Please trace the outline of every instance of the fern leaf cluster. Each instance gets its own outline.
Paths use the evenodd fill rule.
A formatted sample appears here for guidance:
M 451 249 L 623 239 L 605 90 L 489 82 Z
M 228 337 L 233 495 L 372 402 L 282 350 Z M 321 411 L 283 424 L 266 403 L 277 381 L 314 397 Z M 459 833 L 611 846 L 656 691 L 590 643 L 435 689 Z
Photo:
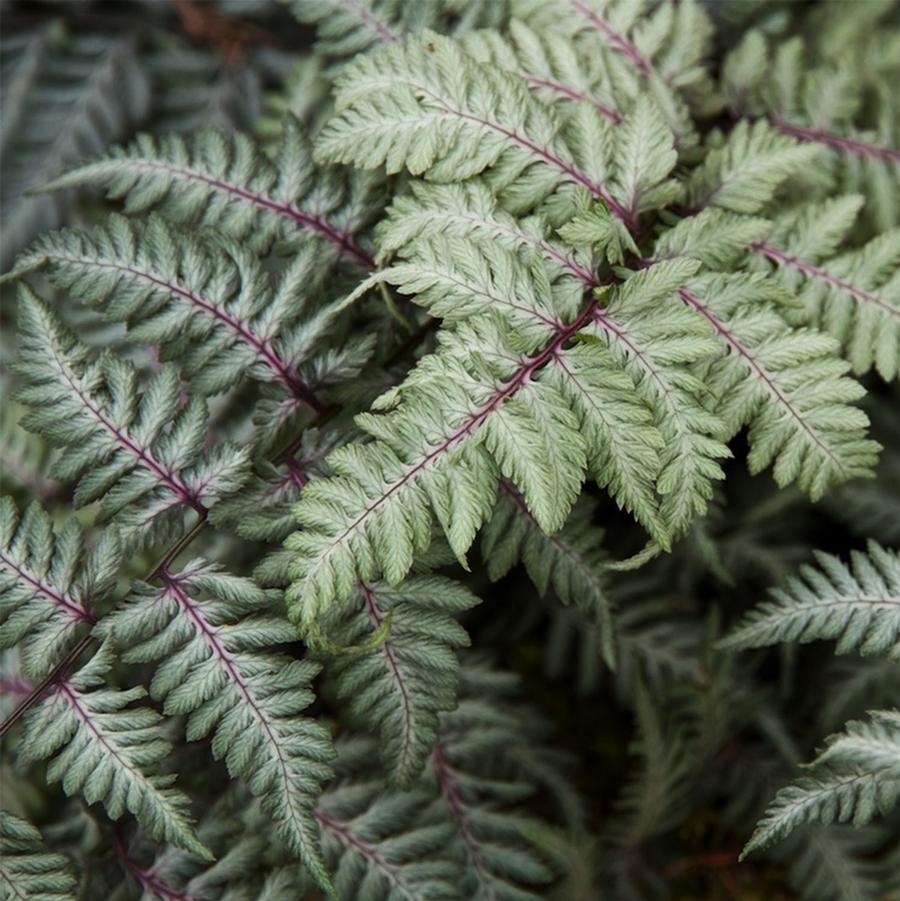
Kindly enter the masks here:
M 900 741 L 897 707 L 900 589 L 894 486 L 900 326 L 898 207 L 897 3 L 723 4 L 645 0 L 182 0 L 112 11 L 95 0 L 41 6 L 14 0 L 3 9 L 3 183 L 0 564 L 1 897 L 69 899 L 544 899 L 757 896 L 881 899 L 896 891 Z M 805 647 L 756 663 L 766 645 L 834 641 L 838 662 Z

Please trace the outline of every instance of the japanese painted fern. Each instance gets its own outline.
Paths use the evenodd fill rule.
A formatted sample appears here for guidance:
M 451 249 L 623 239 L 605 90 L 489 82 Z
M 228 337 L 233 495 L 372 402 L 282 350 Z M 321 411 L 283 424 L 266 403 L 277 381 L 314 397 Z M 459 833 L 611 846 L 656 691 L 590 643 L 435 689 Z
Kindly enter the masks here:
M 4 43 L 4 199 L 4 319 L 16 341 L 4 344 L 2 459 L 11 476 L 0 507 L 0 682 L 4 745 L 0 774 L 36 786 L 4 798 L 0 895 L 11 898 L 524 899 L 547 897 L 661 898 L 673 884 L 698 897 L 710 889 L 691 861 L 727 857 L 727 879 L 775 895 L 769 870 L 737 863 L 737 848 L 809 743 L 807 708 L 821 701 L 731 651 L 783 641 L 833 640 L 864 657 L 834 709 L 849 719 L 801 778 L 775 794 L 745 849 L 762 850 L 788 835 L 799 849 L 775 876 L 812 897 L 881 897 L 888 891 L 900 785 L 900 679 L 893 670 L 900 646 L 900 562 L 874 541 L 847 564 L 823 554 L 723 639 L 719 622 L 755 599 L 771 573 L 786 573 L 819 537 L 816 516 L 836 517 L 851 536 L 877 518 L 840 499 L 874 477 L 877 494 L 899 449 L 888 421 L 900 366 L 899 105 L 889 89 L 900 27 L 897 4 L 873 4 L 882 34 L 874 51 L 829 2 L 716 34 L 717 3 L 640 0 L 352 0 L 198 4 L 148 5 L 149 32 L 127 17 L 94 36 L 75 4 L 38 30 L 13 7 Z M 236 83 L 270 91 L 257 131 L 247 127 L 259 97 L 224 98 Z M 689 819 L 724 809 L 710 848 Z M 866 713 L 855 700 L 874 684 L 893 702 Z M 47 117 L 68 103 L 62 133 L 50 134 Z M 873 823 L 857 838 L 831 823 Z

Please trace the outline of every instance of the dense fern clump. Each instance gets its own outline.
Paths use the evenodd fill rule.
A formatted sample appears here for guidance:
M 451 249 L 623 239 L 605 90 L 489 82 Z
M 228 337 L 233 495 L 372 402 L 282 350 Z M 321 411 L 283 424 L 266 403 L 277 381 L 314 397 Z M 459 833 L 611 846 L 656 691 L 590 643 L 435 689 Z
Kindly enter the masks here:
M 900 6 L 895 0 L 727 3 L 716 0 L 213 0 L 43 3 L 15 0 L 2 7 L 2 372 L 0 542 L 0 898 L 419 901 L 702 898 L 900 899 L 900 429 L 900 99 Z

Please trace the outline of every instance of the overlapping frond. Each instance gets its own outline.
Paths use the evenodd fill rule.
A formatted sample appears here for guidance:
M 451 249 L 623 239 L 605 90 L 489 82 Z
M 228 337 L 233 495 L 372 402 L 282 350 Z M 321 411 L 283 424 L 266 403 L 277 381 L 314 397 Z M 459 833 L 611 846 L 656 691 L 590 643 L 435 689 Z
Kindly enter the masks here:
M 274 161 L 270 160 L 247 135 L 202 131 L 188 137 L 140 135 L 131 145 L 114 149 L 107 157 L 72 170 L 46 186 L 47 191 L 85 184 L 103 185 L 111 198 L 124 199 L 126 212 L 134 213 L 156 208 L 164 217 L 186 224 L 208 227 L 263 250 L 279 239 L 294 247 L 301 236 L 313 236 L 334 261 L 342 256 L 364 268 L 372 267 L 370 255 L 352 238 L 372 214 L 373 199 L 362 183 L 357 190 L 348 190 L 340 180 L 314 168 L 301 125 L 290 116 L 286 120 L 282 141 Z
M 798 37 L 772 48 L 761 31 L 751 29 L 725 61 L 723 88 L 733 114 L 766 118 L 778 132 L 823 149 L 822 160 L 830 167 L 844 190 L 860 191 L 868 196 L 866 215 L 880 228 L 896 227 L 900 213 L 900 190 L 897 186 L 900 173 L 900 153 L 896 117 L 888 112 L 893 101 L 881 92 L 894 73 L 877 73 L 871 83 L 863 74 L 865 65 L 853 65 L 847 57 L 823 60 Z M 881 93 L 881 115 L 873 116 L 869 92 Z
M 14 256 L 39 231 L 57 226 L 72 204 L 72 193 L 55 197 L 28 197 L 25 192 L 56 176 L 86 155 L 97 155 L 115 141 L 126 138 L 149 112 L 150 96 L 147 77 L 135 54 L 135 43 L 132 38 L 98 33 L 69 34 L 58 20 L 39 30 L 22 32 L 7 27 L 0 45 L 3 119 L 0 135 L 4 164 L 1 200 L 3 230 L 0 269 L 5 270 Z
M 80 670 L 53 685 L 47 698 L 26 714 L 21 756 L 24 762 L 50 759 L 46 774 L 49 781 L 60 782 L 66 794 L 80 793 L 89 804 L 101 801 L 112 820 L 131 812 L 152 837 L 174 843 L 199 856 L 209 858 L 209 852 L 195 836 L 188 811 L 188 799 L 172 785 L 176 777 L 159 773 L 159 767 L 172 751 L 159 714 L 149 706 L 131 706 L 147 694 L 141 686 L 121 690 L 109 687 L 107 678 L 112 656 L 108 646 L 104 646 Z
M 407 786 L 421 772 L 436 740 L 439 714 L 456 706 L 458 663 L 455 650 L 470 643 L 468 636 L 455 617 L 476 604 L 479 600 L 461 585 L 446 578 L 430 575 L 414 575 L 395 588 L 385 583 L 361 584 L 357 591 L 359 603 L 330 635 L 330 640 L 339 644 L 326 669 L 335 676 L 338 694 L 346 700 L 350 710 L 380 736 L 383 764 L 398 785 Z
M 280 836 L 325 887 L 329 884 L 318 846 L 318 833 L 311 813 L 322 784 L 330 775 L 331 741 L 324 726 L 300 715 L 313 699 L 309 684 L 320 668 L 313 663 L 294 660 L 269 648 L 294 639 L 293 629 L 273 605 L 276 599 L 247 579 L 235 577 L 202 560 L 194 560 L 176 573 L 164 573 L 161 589 L 138 583 L 126 603 L 104 619 L 98 628 L 114 642 L 127 648 L 122 657 L 127 662 L 161 661 L 150 685 L 151 696 L 163 702 L 166 715 L 187 715 L 187 739 L 198 740 L 212 734 L 212 754 L 224 759 L 232 776 L 245 780 L 277 825 Z
M 664 723 L 662 714 L 639 679 L 635 684 L 635 707 L 638 730 L 637 737 L 631 748 L 632 753 L 640 757 L 641 767 L 631 782 L 624 786 L 617 801 L 617 806 L 622 816 L 611 839 L 614 843 L 625 848 L 634 848 L 652 836 L 669 828 L 679 817 L 679 811 L 690 788 L 688 777 L 691 766 L 687 729 L 681 724 Z
M 594 505 L 586 496 L 578 500 L 563 528 L 550 536 L 540 529 L 516 490 L 504 480 L 496 507 L 484 527 L 481 545 L 489 576 L 496 581 L 506 575 L 512 567 L 521 562 L 542 596 L 551 589 L 564 604 L 578 607 L 599 630 L 598 646 L 593 649 L 602 651 L 605 662 L 611 667 L 615 665 L 615 639 L 608 579 L 605 569 L 607 558 L 602 548 L 603 530 L 594 524 Z
M 453 831 L 453 825 L 428 808 L 433 795 L 419 786 L 407 791 L 384 791 L 379 780 L 358 778 L 341 781 L 328 789 L 315 813 L 322 835 L 324 852 L 332 872 L 337 897 L 358 899 L 362 901 L 393 901 L 397 899 L 448 901 L 458 896 L 460 873 L 457 865 L 446 851 Z M 368 747 L 369 754 L 375 753 L 375 748 Z
M 769 238 L 752 244 L 753 252 L 773 265 L 778 279 L 803 301 L 806 321 L 836 337 L 855 374 L 862 374 L 874 367 L 883 380 L 895 379 L 900 371 L 900 229 L 887 230 L 858 249 L 840 251 L 840 241 L 853 225 L 862 200 L 858 195 L 848 195 L 818 203 L 808 204 L 779 218 Z
M 456 710 L 443 717 L 441 738 L 430 758 L 430 774 L 436 784 L 444 814 L 456 826 L 450 852 L 464 871 L 457 890 L 465 897 L 485 901 L 533 901 L 540 886 L 552 881 L 552 873 L 528 840 L 527 818 L 510 805 L 530 794 L 535 788 L 527 782 L 518 754 L 528 747 L 529 739 L 520 711 L 515 706 L 515 682 L 507 674 L 472 665 L 464 671 L 465 695 Z
M 64 855 L 47 851 L 39 831 L 29 823 L 4 810 L 0 810 L 0 896 L 11 901 L 74 901 L 76 882 L 69 870 L 69 862 Z
M 717 399 L 717 411 L 727 424 L 729 436 L 749 424 L 749 468 L 755 474 L 772 464 L 774 477 L 780 486 L 795 482 L 816 501 L 833 485 L 871 474 L 880 446 L 866 436 L 869 420 L 863 411 L 851 405 L 866 393 L 860 384 L 845 376 L 850 367 L 839 355 L 839 348 L 832 337 L 812 329 L 791 328 L 780 311 L 791 302 L 771 279 L 734 274 L 697 276 L 678 291 L 681 299 L 709 321 L 727 352 L 711 366 L 704 380 Z
M 310 383 L 317 373 L 314 357 L 324 354 L 335 311 L 329 308 L 309 309 L 309 297 L 324 274 L 315 245 L 306 244 L 297 251 L 275 284 L 256 256 L 234 241 L 213 242 L 180 229 L 153 215 L 139 222 L 115 214 L 101 227 L 91 231 L 65 230 L 42 238 L 17 262 L 17 275 L 39 268 L 47 273 L 52 283 L 84 302 L 98 307 L 110 317 L 128 322 L 130 338 L 161 347 L 163 359 L 177 359 L 194 388 L 205 394 L 223 391 L 247 376 L 277 385 L 281 393 L 321 414 L 326 407 Z
M 337 81 L 336 116 L 326 125 L 316 144 L 317 157 L 330 162 L 351 162 L 363 168 L 385 167 L 389 173 L 405 169 L 438 182 L 461 181 L 489 170 L 486 177 L 509 210 L 521 213 L 533 208 L 560 184 L 578 185 L 606 203 L 623 226 L 634 230 L 640 212 L 669 203 L 679 191 L 667 178 L 676 160 L 672 137 L 654 102 L 642 96 L 618 130 L 590 105 L 580 104 L 570 119 L 559 116 L 529 92 L 526 80 L 516 74 L 476 61 L 455 42 L 430 32 L 384 48 L 347 66 Z
M 11 498 L 3 497 L 0 501 L 0 618 L 0 647 L 5 649 L 18 645 L 24 674 L 31 679 L 39 679 L 51 671 L 73 644 L 81 625 L 89 627 L 96 621 L 94 611 L 108 598 L 115 586 L 121 559 L 115 532 L 109 529 L 88 552 L 81 525 L 72 517 L 57 534 L 49 516 L 34 501 L 21 516 Z
M 207 408 L 199 395 L 182 404 L 180 382 L 174 368 L 161 367 L 140 392 L 135 366 L 110 354 L 98 355 L 81 342 L 26 285 L 19 286 L 20 353 L 16 368 L 25 383 L 17 396 L 30 409 L 22 421 L 24 427 L 42 434 L 51 444 L 66 450 L 55 461 L 53 473 L 62 480 L 79 480 L 74 499 L 77 506 L 100 499 L 102 517 L 114 519 L 136 543 L 151 543 L 178 527 L 185 510 L 205 511 L 214 501 L 238 487 L 246 476 L 247 451 L 223 443 L 208 452 L 204 447 Z
M 634 438 L 637 460 L 613 454 L 629 441 L 615 433 L 625 423 L 658 428 L 667 445 L 660 455 L 660 470 L 640 475 L 658 486 L 663 527 L 653 530 L 661 542 L 683 529 L 711 492 L 710 480 L 722 475 L 715 460 L 728 452 L 714 437 L 721 427 L 693 396 L 700 384 L 683 364 L 696 361 L 716 347 L 700 317 L 675 307 L 664 323 L 650 314 L 696 267 L 690 260 L 661 264 L 638 273 L 610 293 L 605 309 L 596 299 L 577 311 L 571 285 L 565 287 L 561 312 L 571 321 L 559 325 L 532 305 L 541 294 L 517 289 L 527 318 L 535 323 L 525 335 L 504 327 L 481 305 L 506 272 L 490 260 L 475 261 L 476 269 L 459 277 L 477 281 L 467 296 L 476 318 L 443 333 L 440 351 L 421 360 L 402 386 L 384 397 L 380 412 L 357 416 L 357 424 L 375 441 L 338 449 L 328 461 L 336 476 L 310 483 L 295 509 L 303 528 L 287 540 L 295 552 L 294 584 L 288 597 L 292 615 L 306 628 L 322 615 L 331 602 L 348 596 L 358 579 L 368 582 L 382 574 L 396 584 L 430 543 L 432 519 L 439 523 L 456 555 L 462 560 L 493 504 L 498 476 L 503 475 L 518 489 L 539 526 L 550 534 L 562 526 L 577 495 L 590 459 L 601 479 L 631 508 L 630 496 L 640 497 L 634 476 L 648 461 L 642 443 Z M 399 276 L 417 284 L 423 302 L 442 301 L 432 274 L 399 265 Z M 628 396 L 629 389 L 656 414 L 654 420 Z M 588 395 L 608 390 L 607 408 Z M 528 280 L 528 270 L 520 268 L 515 275 Z M 542 334 L 544 343 L 526 355 Z M 585 341 L 568 346 L 577 334 Z
M 900 554 L 884 549 L 874 542 L 869 542 L 866 553 L 853 551 L 848 565 L 833 555 L 816 553 L 818 567 L 804 566 L 798 576 L 789 577 L 783 588 L 771 590 L 772 600 L 762 604 L 750 612 L 745 620 L 726 641 L 731 647 L 755 647 L 787 641 L 837 640 L 837 652 L 842 653 L 857 650 L 864 654 L 884 654 L 893 659 L 900 659 Z
M 744 850 L 745 855 L 776 842 L 801 825 L 812 822 L 824 824 L 850 822 L 858 826 L 891 811 L 900 800 L 900 714 L 896 711 L 875 711 L 865 721 L 850 721 L 843 732 L 831 737 L 823 751 L 810 766 L 810 773 L 778 792 Z

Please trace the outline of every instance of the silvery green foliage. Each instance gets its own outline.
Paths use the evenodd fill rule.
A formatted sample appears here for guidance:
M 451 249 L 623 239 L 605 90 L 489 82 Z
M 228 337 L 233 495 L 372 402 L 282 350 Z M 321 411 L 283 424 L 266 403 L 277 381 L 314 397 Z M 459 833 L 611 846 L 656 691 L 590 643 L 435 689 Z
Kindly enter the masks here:
M 352 712 L 382 736 L 384 766 L 398 786 L 406 786 L 419 775 L 436 740 L 439 714 L 455 708 L 459 664 L 454 651 L 469 644 L 469 637 L 456 620 L 457 616 L 477 603 L 478 599 L 462 586 L 450 580 L 432 575 L 413 575 L 397 589 L 385 583 L 359 584 L 353 606 L 329 637 L 339 645 L 329 665 L 340 694 Z M 361 645 L 375 632 L 381 633 L 372 648 Z
M 26 192 L 40 186 L 86 156 L 95 156 L 114 142 L 127 137 L 148 113 L 150 100 L 147 76 L 135 53 L 134 39 L 97 34 L 70 34 L 60 21 L 53 21 L 44 27 L 30 32 L 5 32 L 0 48 L 3 117 L 0 139 L 4 162 L 4 176 L 2 180 L 3 237 L 0 263 L 5 271 L 15 255 L 35 234 L 58 225 L 72 207 L 72 193 L 53 196 L 27 196 Z
M 805 566 L 781 588 L 772 590 L 772 600 L 757 607 L 727 640 L 731 647 L 757 647 L 783 641 L 837 640 L 836 653 L 860 652 L 865 655 L 884 655 L 896 660 L 900 649 L 900 555 L 870 542 L 866 553 L 854 550 L 848 565 L 832 555 L 822 553 L 816 554 L 817 566 Z
M 80 627 L 90 628 L 96 621 L 94 611 L 114 590 L 121 562 L 121 554 L 115 531 L 107 531 L 90 551 L 86 551 L 83 530 L 74 518 L 56 534 L 50 518 L 35 501 L 20 515 L 12 498 L 4 497 L 0 501 L 0 610 L 4 622 L 0 630 L 0 648 L 17 646 L 20 653 L 22 673 L 29 679 L 39 679 L 48 674 L 75 642 Z
M 319 668 L 313 663 L 293 660 L 268 648 L 291 641 L 294 632 L 275 606 L 277 600 L 248 580 L 235 577 L 204 561 L 195 559 L 175 574 L 163 573 L 161 589 L 137 583 L 127 601 L 101 622 L 98 633 L 124 649 L 120 657 L 126 663 L 161 661 L 148 688 L 151 696 L 162 703 L 167 716 L 187 716 L 186 737 L 193 742 L 212 734 L 212 755 L 225 759 L 230 774 L 247 782 L 253 794 L 261 797 L 264 809 L 273 818 L 285 843 L 302 859 L 321 885 L 329 881 L 318 853 L 316 829 L 311 812 L 319 784 L 329 779 L 332 751 L 329 733 L 320 724 L 299 715 L 313 699 L 309 685 Z
M 773 591 L 773 600 L 751 612 L 744 623 L 725 642 L 732 647 L 753 647 L 783 641 L 837 640 L 836 651 L 883 655 L 896 660 L 900 630 L 900 556 L 870 541 L 867 552 L 854 551 L 849 566 L 831 555 L 817 554 L 818 568 L 807 566 L 782 589 Z M 744 854 L 773 843 L 801 825 L 816 821 L 826 823 L 851 821 L 858 826 L 892 810 L 900 797 L 900 714 L 895 710 L 871 711 L 866 720 L 848 722 L 843 732 L 831 736 L 804 776 L 778 792 L 745 849 Z
M 77 168 L 46 185 L 45 190 L 58 190 L 77 185 L 94 184 L 105 187 L 110 198 L 123 199 L 127 213 L 156 209 L 168 219 L 194 226 L 209 227 L 262 251 L 277 240 L 290 246 L 311 233 L 321 239 L 320 250 L 334 259 L 343 254 L 363 268 L 371 265 L 371 257 L 351 237 L 371 216 L 372 191 L 378 187 L 367 179 L 351 180 L 349 185 L 334 172 L 323 172 L 314 168 L 301 124 L 288 115 L 275 160 L 270 160 L 249 137 L 241 133 L 227 135 L 207 129 L 186 137 L 169 133 L 158 138 L 143 133 L 127 146 L 114 149 L 108 157 Z
M 89 805 L 101 801 L 111 818 L 118 819 L 127 811 L 134 815 L 151 837 L 171 842 L 207 860 L 212 856 L 195 835 L 188 808 L 188 798 L 172 785 L 176 776 L 159 772 L 160 766 L 172 751 L 160 714 L 150 706 L 131 706 L 147 694 L 142 686 L 122 690 L 109 687 L 107 678 L 113 657 L 105 644 L 81 669 L 54 685 L 46 699 L 27 713 L 21 752 L 23 761 L 49 760 L 46 777 L 50 783 L 60 781 L 66 794 L 80 793 Z
M 80 341 L 26 285 L 19 289 L 19 318 L 20 348 L 16 370 L 25 383 L 17 396 L 29 409 L 21 424 L 67 452 L 57 458 L 52 472 L 65 481 L 78 480 L 73 502 L 78 506 L 101 499 L 101 517 L 114 520 L 134 545 L 158 541 L 177 529 L 185 511 L 203 512 L 219 498 L 237 489 L 246 477 L 247 451 L 224 443 L 207 452 L 203 445 L 207 422 L 205 402 L 197 395 L 182 407 L 178 372 L 172 367 L 161 367 L 140 393 L 135 366 L 109 353 L 98 354 Z
M 5 898 L 21 899 L 25 901 L 70 901 L 74 898 L 75 880 L 69 871 L 68 862 L 64 855 L 46 851 L 40 832 L 26 821 L 4 810 L 0 814 L 0 890 Z
M 784 878 L 806 897 L 880 898 L 896 821 L 873 822 L 860 834 L 824 824 L 887 815 L 898 797 L 896 676 L 883 668 L 816 669 L 829 697 L 811 705 L 793 657 L 764 670 L 716 648 L 720 623 L 808 554 L 810 536 L 841 519 L 886 543 L 892 534 L 892 470 L 891 388 L 899 363 L 895 164 L 896 14 L 881 0 L 853 16 L 777 3 L 749 14 L 755 26 L 737 45 L 699 2 L 624 0 L 296 0 L 145 5 L 147 27 L 115 22 L 97 39 L 73 11 L 78 33 L 15 30 L 4 56 L 4 151 L 18 183 L 52 191 L 27 204 L 61 214 L 14 265 L 18 352 L 7 382 L 18 393 L 0 420 L 0 457 L 16 476 L 0 509 L 0 693 L 13 730 L 0 764 L 15 771 L 13 804 L 41 829 L 48 854 L 26 824 L 14 826 L 35 875 L 69 891 L 56 850 L 71 858 L 80 897 L 293 901 L 300 897 L 522 901 L 540 897 L 655 897 L 694 873 L 683 861 L 738 846 L 809 740 L 847 722 L 799 781 L 778 793 L 747 850 L 789 838 Z M 897 657 L 897 554 L 873 544 L 846 563 L 824 554 L 724 641 L 737 646 L 837 638 L 840 650 Z M 46 167 L 45 138 L 53 150 L 89 119 L 91 138 Z M 93 201 L 62 217 L 77 188 L 104 188 L 113 210 Z M 470 644 L 524 673 L 525 706 L 518 679 L 464 650 Z M 71 801 L 38 791 L 42 760 Z M 92 323 L 102 316 L 117 329 L 100 351 Z M 266 120 L 254 125 L 259 90 L 269 91 Z

